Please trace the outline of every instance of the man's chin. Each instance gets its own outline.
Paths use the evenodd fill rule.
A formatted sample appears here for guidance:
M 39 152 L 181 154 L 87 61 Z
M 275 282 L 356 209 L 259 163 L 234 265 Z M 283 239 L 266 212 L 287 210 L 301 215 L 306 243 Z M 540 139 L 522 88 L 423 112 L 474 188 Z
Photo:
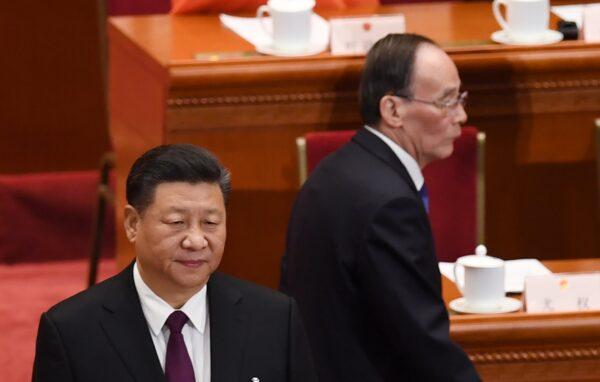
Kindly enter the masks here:
M 445 159 L 449 157 L 453 154 L 454 150 L 454 148 L 453 144 L 450 144 L 449 146 L 442 148 L 444 149 L 439 150 L 437 157 L 437 160 L 440 160 Z
M 175 274 L 173 274 L 173 278 L 176 283 L 181 287 L 187 289 L 201 287 L 207 283 L 211 273 L 210 269 L 206 263 L 200 267 L 186 267 L 180 270 Z
M 188 280 L 176 280 L 175 284 L 176 288 L 175 288 L 179 293 L 186 294 L 190 298 L 194 294 L 200 291 L 208 282 L 208 278 L 201 280 L 196 280 L 192 281 Z

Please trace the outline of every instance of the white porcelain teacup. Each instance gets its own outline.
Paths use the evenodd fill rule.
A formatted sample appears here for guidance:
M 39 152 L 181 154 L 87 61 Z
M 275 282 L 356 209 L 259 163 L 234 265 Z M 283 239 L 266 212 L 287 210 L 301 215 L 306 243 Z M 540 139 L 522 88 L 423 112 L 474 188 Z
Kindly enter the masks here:
M 266 32 L 272 36 L 273 40 L 273 48 L 283 52 L 301 52 L 305 50 L 309 47 L 311 34 L 311 23 L 312 11 L 315 5 L 315 0 L 269 0 L 267 4 L 260 6 L 257 10 L 257 16 Z M 272 21 L 272 28 L 268 28 L 264 21 L 264 17 L 268 12 Z
M 489 256 L 473 255 L 458 258 L 454 266 L 454 273 L 456 285 L 463 296 L 466 304 L 470 309 L 482 311 L 494 311 L 501 307 L 505 297 L 504 270 L 504 261 L 498 258 Z M 464 277 L 460 277 L 460 268 L 464 269 Z
M 540 40 L 548 29 L 549 25 L 550 14 L 549 0 L 494 0 L 492 5 L 495 18 L 510 39 L 516 42 L 534 42 Z M 503 17 L 500 11 L 500 5 L 506 6 L 506 18 Z

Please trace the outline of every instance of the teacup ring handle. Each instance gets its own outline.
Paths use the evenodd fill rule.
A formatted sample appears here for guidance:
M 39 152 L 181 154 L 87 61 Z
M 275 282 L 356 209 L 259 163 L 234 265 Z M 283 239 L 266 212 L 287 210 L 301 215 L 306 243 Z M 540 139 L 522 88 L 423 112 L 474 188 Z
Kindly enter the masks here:
M 461 264 L 455 261 L 453 271 L 454 274 L 455 284 L 462 295 L 464 295 L 464 266 Z M 462 283 L 461 280 L 458 276 L 458 272 L 457 271 L 459 267 L 463 267 L 463 274 Z
M 272 36 L 272 29 L 270 29 L 266 26 L 264 18 L 265 14 L 269 13 L 269 9 L 268 5 L 262 5 L 257 8 L 256 16 L 257 18 L 260 22 L 261 27 L 263 28 L 268 35 Z
M 500 6 L 503 5 L 507 8 L 507 0 L 494 0 L 492 5 L 493 9 L 493 13 L 496 20 L 503 30 L 508 30 L 509 28 L 508 24 L 506 20 L 502 15 L 500 11 Z

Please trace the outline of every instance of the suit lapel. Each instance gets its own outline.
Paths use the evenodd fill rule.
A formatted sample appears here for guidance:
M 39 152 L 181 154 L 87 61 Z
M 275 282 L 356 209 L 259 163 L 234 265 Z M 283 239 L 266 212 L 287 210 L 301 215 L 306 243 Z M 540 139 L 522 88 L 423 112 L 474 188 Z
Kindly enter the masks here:
M 156 353 L 133 281 L 132 264 L 117 276 L 114 290 L 104 304 L 104 315 L 101 320 L 101 324 L 109 340 L 136 381 L 145 382 L 155 381 L 167 382 Z
M 242 302 L 243 296 L 239 290 L 229 283 L 222 275 L 216 273 L 211 276 L 208 286 L 208 294 L 210 325 L 211 363 L 211 382 L 236 381 L 240 380 L 241 367 L 243 362 L 244 347 L 246 331 L 246 326 L 248 319 L 247 315 L 242 308 Z
M 359 130 L 352 140 L 360 146 L 384 162 L 391 167 L 403 177 L 406 182 L 418 196 L 418 191 L 414 183 L 405 167 L 389 146 L 378 137 L 364 128 Z

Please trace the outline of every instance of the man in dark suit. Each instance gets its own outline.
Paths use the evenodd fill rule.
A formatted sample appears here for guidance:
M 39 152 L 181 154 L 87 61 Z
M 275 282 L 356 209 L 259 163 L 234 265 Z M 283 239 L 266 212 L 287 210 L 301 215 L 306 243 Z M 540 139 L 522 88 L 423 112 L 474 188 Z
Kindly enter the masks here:
M 464 106 L 466 94 L 461 92 L 458 72 L 450 58 L 431 40 L 417 35 L 389 35 L 376 43 L 367 56 L 360 86 L 361 113 L 366 126 L 347 144 L 321 162 L 310 176 L 297 197 L 288 228 L 287 245 L 282 270 L 281 288 L 298 301 L 312 349 L 318 374 L 322 381 L 477 381 L 479 377 L 464 352 L 450 340 L 448 316 L 441 296 L 441 284 L 427 212 L 421 169 L 431 161 L 449 156 L 453 150 L 453 142 L 460 134 L 460 125 L 466 121 Z
M 224 249 L 226 234 L 226 213 L 225 204 L 230 188 L 229 174 L 210 152 L 192 145 L 179 144 L 158 147 L 147 152 L 135 162 L 127 179 L 125 226 L 128 239 L 135 245 L 136 260 L 118 275 L 58 304 L 42 315 L 39 327 L 33 377 L 34 381 L 62 382 L 75 381 L 205 382 L 316 381 L 304 331 L 294 300 L 277 292 L 214 272 L 220 262 Z

